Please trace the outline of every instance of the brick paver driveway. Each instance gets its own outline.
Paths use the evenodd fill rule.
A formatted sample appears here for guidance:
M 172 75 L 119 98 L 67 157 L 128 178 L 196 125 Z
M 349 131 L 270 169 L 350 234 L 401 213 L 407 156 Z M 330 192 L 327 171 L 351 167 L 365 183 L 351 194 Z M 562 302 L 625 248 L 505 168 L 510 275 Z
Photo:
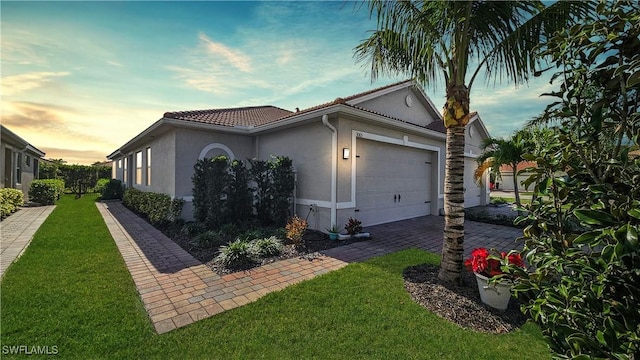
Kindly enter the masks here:
M 121 253 L 137 287 L 146 310 L 158 333 L 163 333 L 253 301 L 270 292 L 282 289 L 292 284 L 344 267 L 350 262 L 359 261 L 413 247 L 439 253 L 442 245 L 443 217 L 430 216 L 369 227 L 364 230 L 371 233 L 373 239 L 323 251 L 323 256 L 311 260 L 296 258 L 276 262 L 248 271 L 219 276 L 197 260 L 160 232 L 116 201 L 96 204 Z M 522 234 L 520 230 L 507 227 L 473 222 L 465 222 L 465 247 L 467 254 L 476 246 L 494 247 L 500 250 L 508 250 L 516 247 L 515 239 Z

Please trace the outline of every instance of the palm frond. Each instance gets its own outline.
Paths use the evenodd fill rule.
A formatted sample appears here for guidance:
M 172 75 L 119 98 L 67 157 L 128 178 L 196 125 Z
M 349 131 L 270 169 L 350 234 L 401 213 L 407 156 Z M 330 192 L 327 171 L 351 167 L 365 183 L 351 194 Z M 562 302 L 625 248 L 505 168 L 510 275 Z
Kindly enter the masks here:
M 473 75 L 470 84 L 470 86 L 482 67 L 484 67 L 487 79 L 491 79 L 498 82 L 502 80 L 503 76 L 513 80 L 515 84 L 527 81 L 530 75 L 534 73 L 540 62 L 538 55 L 538 46 L 557 31 L 593 13 L 597 1 L 590 0 L 586 1 L 559 1 L 545 7 L 541 2 L 517 2 L 519 18 L 509 26 L 518 25 L 507 33 L 501 33 L 505 36 L 498 42 L 492 41 L 489 45 L 496 45 L 492 47 L 485 46 L 484 49 L 491 49 L 484 56 L 482 62 Z M 486 32 L 482 32 L 483 36 L 487 36 Z
M 482 186 L 484 186 L 484 174 L 485 172 L 493 167 L 493 158 L 490 157 L 485 160 L 477 166 L 474 172 L 474 181 L 477 185 Z

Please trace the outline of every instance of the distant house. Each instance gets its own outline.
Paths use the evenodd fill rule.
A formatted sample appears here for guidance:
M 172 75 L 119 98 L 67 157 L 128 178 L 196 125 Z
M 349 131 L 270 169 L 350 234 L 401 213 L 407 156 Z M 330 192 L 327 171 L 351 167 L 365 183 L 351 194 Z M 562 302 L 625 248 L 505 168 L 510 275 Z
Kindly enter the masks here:
M 528 168 L 536 168 L 538 163 L 531 161 L 524 161 L 519 163 L 518 164 L 516 170 L 518 172 L 517 179 L 518 189 L 521 191 L 529 191 L 533 190 L 533 185 L 530 185 L 528 189 L 522 183 L 532 175 L 532 172 L 522 171 Z M 514 191 L 513 171 L 513 167 L 509 165 L 502 165 L 500 168 L 500 177 L 497 181 L 498 185 L 497 190 Z
M 32 180 L 38 178 L 39 164 L 45 153 L 35 147 L 14 133 L 4 126 L 0 124 L 0 136 L 1 140 L 0 153 L 0 159 L 2 163 L 0 166 L 0 178 L 2 182 L 0 187 L 5 188 L 14 188 L 22 190 L 27 201 L 28 197 L 28 191 Z
M 186 200 L 183 215 L 187 220 L 192 218 L 192 184 L 193 166 L 197 160 L 222 155 L 241 160 L 249 158 L 267 159 L 272 155 L 283 155 L 292 158 L 296 174 L 295 212 L 309 221 L 310 228 L 321 229 L 332 224 L 343 225 L 349 217 L 357 217 L 365 226 L 428 215 L 437 215 L 443 207 L 445 150 L 446 131 L 439 111 L 418 85 L 411 81 L 405 81 L 294 112 L 271 106 L 264 106 L 173 112 L 168 112 L 148 128 L 108 156 L 113 162 L 113 176 L 124 181 L 129 186 L 142 190 L 168 194 Z M 465 206 L 474 206 L 488 203 L 488 189 L 474 182 L 473 175 L 482 140 L 489 135 L 478 114 L 474 114 L 466 130 Z

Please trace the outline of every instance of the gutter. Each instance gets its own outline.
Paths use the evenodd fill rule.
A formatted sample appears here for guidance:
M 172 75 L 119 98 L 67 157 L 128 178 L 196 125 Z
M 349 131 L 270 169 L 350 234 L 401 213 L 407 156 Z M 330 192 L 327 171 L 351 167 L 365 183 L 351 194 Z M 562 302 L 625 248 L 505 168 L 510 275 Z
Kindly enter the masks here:
M 329 123 L 328 119 L 330 118 L 326 114 L 322 116 L 322 122 L 326 127 L 330 129 L 332 133 L 331 152 L 332 159 L 331 170 L 331 226 L 337 224 L 337 129 Z

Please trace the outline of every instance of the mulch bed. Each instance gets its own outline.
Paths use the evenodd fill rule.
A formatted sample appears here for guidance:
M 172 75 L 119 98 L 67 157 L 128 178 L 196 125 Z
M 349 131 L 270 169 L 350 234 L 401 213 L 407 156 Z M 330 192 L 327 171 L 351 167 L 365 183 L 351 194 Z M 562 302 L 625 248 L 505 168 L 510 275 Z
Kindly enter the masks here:
M 343 240 L 330 240 L 327 235 L 321 232 L 313 230 L 307 230 L 303 237 L 303 245 L 297 248 L 291 244 L 286 244 L 281 254 L 277 256 L 262 259 L 243 268 L 239 268 L 229 269 L 218 264 L 214 259 L 218 254 L 218 247 L 206 248 L 200 248 L 191 244 L 189 237 L 183 235 L 173 236 L 172 240 L 197 259 L 209 267 L 215 272 L 221 275 L 249 269 L 261 266 L 278 261 L 293 258 L 302 258 L 310 261 L 322 255 L 320 251 L 342 246 L 361 241 L 366 241 L 368 238 L 354 238 Z
M 404 269 L 405 288 L 416 302 L 432 312 L 462 327 L 480 332 L 498 334 L 512 331 L 522 326 L 528 320 L 521 312 L 519 302 L 512 297 L 508 307 L 505 311 L 500 311 L 483 304 L 480 299 L 475 277 L 471 272 L 464 272 L 464 286 L 458 286 L 445 283 L 438 280 L 439 265 L 422 264 Z

